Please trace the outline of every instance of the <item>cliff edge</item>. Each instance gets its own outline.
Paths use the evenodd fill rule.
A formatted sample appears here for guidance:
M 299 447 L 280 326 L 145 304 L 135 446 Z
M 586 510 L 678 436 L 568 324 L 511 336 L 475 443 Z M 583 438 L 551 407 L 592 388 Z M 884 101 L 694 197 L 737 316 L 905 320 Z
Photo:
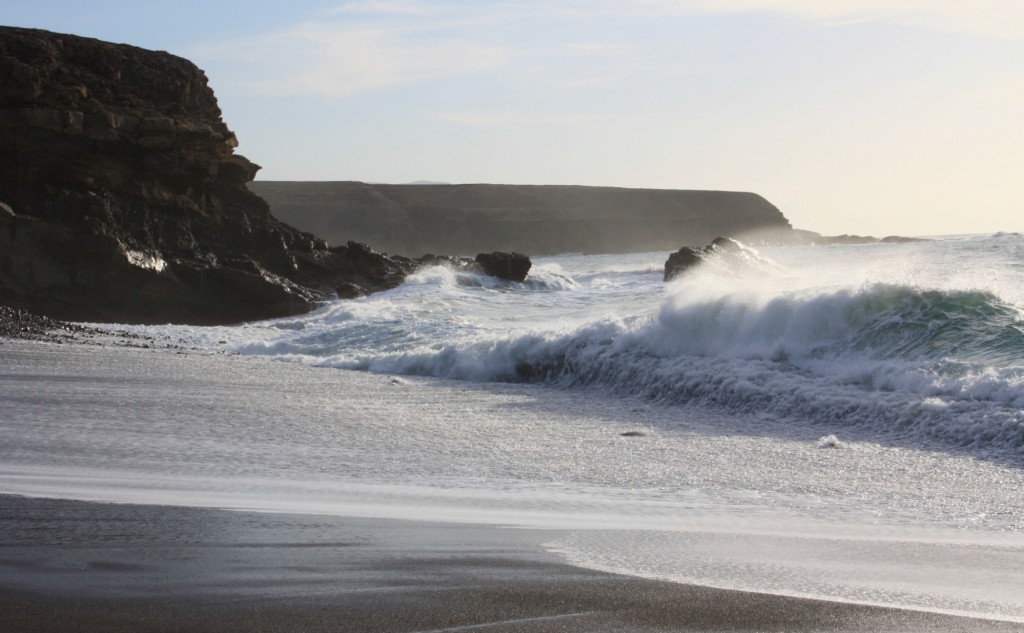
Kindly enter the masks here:
M 433 252 L 469 254 L 481 251 L 519 251 L 538 256 L 571 252 L 598 253 L 620 253 L 678 249 L 682 244 L 703 245 L 718 236 L 738 236 L 761 232 L 787 236 L 793 229 L 778 208 L 757 194 L 741 192 L 638 189 L 607 187 L 474 184 L 456 185 L 432 184 L 389 185 L 354 182 L 312 182 L 254 181 L 248 187 L 268 201 L 275 216 L 336 244 L 351 239 L 369 243 L 387 252 L 413 256 Z
M 359 244 L 342 244 L 334 248 L 273 218 L 266 203 L 246 188 L 260 167 L 233 152 L 238 142 L 224 122 L 205 74 L 189 61 L 170 54 L 76 36 L 0 26 L 0 304 L 70 320 L 149 322 L 226 323 L 302 313 L 339 294 L 350 296 L 397 285 L 413 265 L 400 258 L 387 258 Z

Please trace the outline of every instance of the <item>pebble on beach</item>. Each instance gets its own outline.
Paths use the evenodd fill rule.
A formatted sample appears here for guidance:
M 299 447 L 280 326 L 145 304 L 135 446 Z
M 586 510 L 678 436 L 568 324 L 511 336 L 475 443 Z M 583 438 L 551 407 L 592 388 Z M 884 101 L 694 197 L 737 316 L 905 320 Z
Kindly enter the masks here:
M 156 341 L 152 338 L 125 331 L 107 331 L 72 322 L 63 321 L 35 314 L 22 310 L 0 305 L 0 343 L 5 339 L 16 339 L 38 341 L 61 344 L 66 342 L 93 343 L 104 341 L 121 346 L 149 348 L 155 346 Z M 181 349 L 180 345 L 166 343 L 164 347 Z
M 75 334 L 91 334 L 98 332 L 92 328 L 77 324 L 56 320 L 51 318 L 4 306 L 0 306 L 0 338 L 6 338 L 61 342 L 68 339 L 75 338 Z

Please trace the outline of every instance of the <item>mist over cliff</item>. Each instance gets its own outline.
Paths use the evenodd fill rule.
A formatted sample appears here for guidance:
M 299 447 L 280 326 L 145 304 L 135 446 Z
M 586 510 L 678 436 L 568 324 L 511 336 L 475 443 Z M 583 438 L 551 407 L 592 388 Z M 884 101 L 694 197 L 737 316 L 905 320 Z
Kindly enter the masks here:
M 491 250 L 518 251 L 537 256 L 570 252 L 617 253 L 664 250 L 673 251 L 683 245 L 704 245 L 719 236 L 737 236 L 760 232 L 787 234 L 793 230 L 779 209 L 759 195 L 743 192 L 641 189 L 577 186 L 475 184 L 452 185 L 442 184 L 387 185 L 345 181 L 333 182 L 253 181 L 248 187 L 268 202 L 274 215 L 289 224 L 318 235 L 331 244 L 342 244 L 350 240 L 365 242 L 385 252 L 416 257 L 425 253 L 468 254 Z

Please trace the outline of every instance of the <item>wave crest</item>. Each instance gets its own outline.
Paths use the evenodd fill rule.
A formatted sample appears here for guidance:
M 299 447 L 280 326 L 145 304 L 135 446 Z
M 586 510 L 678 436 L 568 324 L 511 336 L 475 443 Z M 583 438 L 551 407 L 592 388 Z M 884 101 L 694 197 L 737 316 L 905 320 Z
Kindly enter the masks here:
M 837 428 L 860 428 L 888 436 L 910 436 L 1019 457 L 1024 453 L 1024 325 L 1019 310 L 984 292 L 922 290 L 907 286 L 873 284 L 857 290 L 844 289 L 822 294 L 778 296 L 763 302 L 740 294 L 696 301 L 674 294 L 655 317 L 599 320 L 567 334 L 531 334 L 448 346 L 443 349 L 365 358 L 358 365 L 366 369 L 482 381 L 540 382 L 562 387 L 592 386 L 669 403 L 706 406 L 725 410 L 813 420 Z

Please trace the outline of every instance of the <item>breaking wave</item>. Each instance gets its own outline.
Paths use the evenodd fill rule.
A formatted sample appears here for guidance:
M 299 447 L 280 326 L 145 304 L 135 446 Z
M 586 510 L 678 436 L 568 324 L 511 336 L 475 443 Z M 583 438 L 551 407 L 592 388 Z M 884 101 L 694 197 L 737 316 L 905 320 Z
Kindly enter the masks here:
M 1019 267 L 1024 260 L 1024 239 L 1006 234 L 916 245 L 774 251 L 789 259 L 780 264 L 744 246 L 742 267 L 712 260 L 693 273 L 665 285 L 650 253 L 631 256 L 592 256 L 537 262 L 526 283 L 513 283 L 438 267 L 420 271 L 399 288 L 359 300 L 337 302 L 314 314 L 255 325 L 238 333 L 234 351 L 323 366 L 478 381 L 531 382 L 562 388 L 586 387 L 675 405 L 704 407 L 777 421 L 781 428 L 789 419 L 823 426 L 823 433 L 899 438 L 917 445 L 957 446 L 976 454 L 995 454 L 1024 463 L 1024 315 Z
M 617 392 L 669 403 L 708 406 L 739 412 L 805 418 L 836 428 L 860 428 L 878 434 L 934 440 L 989 452 L 1024 455 L 1024 317 L 1019 309 L 986 292 L 927 290 L 901 285 L 875 284 L 809 296 L 794 293 L 760 302 L 733 294 L 711 300 L 689 301 L 683 293 L 669 296 L 655 316 L 599 320 L 561 335 L 532 333 L 444 346 L 440 349 L 336 359 L 333 364 L 344 367 L 480 381 L 526 381 L 566 387 L 599 385 Z

